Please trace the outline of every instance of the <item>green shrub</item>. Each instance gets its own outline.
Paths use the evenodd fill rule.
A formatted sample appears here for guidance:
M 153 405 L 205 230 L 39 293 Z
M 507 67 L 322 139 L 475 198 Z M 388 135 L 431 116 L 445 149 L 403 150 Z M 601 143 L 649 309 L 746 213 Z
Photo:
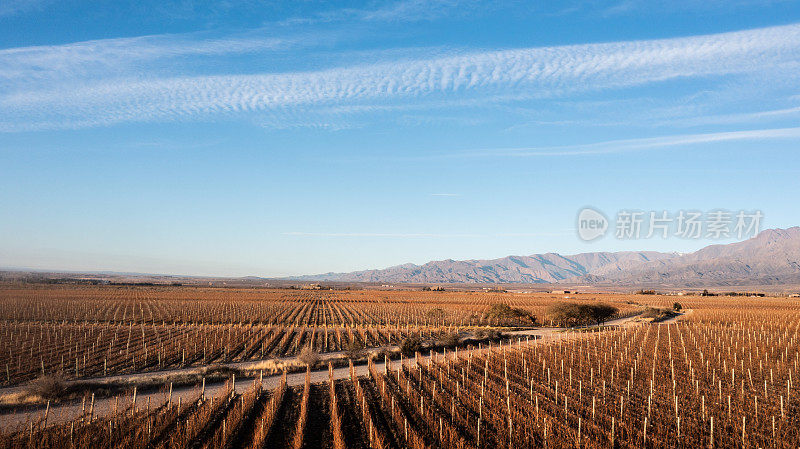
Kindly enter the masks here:
M 495 303 L 487 311 L 484 316 L 485 319 L 494 320 L 502 324 L 510 325 L 517 324 L 536 324 L 536 317 L 526 310 L 519 308 L 514 308 L 504 303 Z
M 599 325 L 606 321 L 619 311 L 616 307 L 603 303 L 588 304 L 586 303 L 560 302 L 553 305 L 548 308 L 548 315 L 555 321 L 567 326 L 574 326 L 594 323 Z
M 648 307 L 644 309 L 640 317 L 647 318 L 651 318 L 655 321 L 660 321 L 676 315 L 673 309 L 667 308 L 660 308 Z

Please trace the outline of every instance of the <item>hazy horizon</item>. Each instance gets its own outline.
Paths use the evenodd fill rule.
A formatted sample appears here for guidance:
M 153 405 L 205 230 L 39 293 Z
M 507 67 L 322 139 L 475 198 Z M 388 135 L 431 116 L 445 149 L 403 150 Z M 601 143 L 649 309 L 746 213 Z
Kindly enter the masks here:
M 713 243 L 730 243 L 740 238 L 658 238 L 581 240 L 576 233 L 577 212 L 588 205 L 612 217 L 619 211 L 761 211 L 760 230 L 800 225 L 800 211 L 790 205 L 792 193 L 800 188 L 800 77 L 800 4 L 791 1 L 671 2 L 620 1 L 601 3 L 576 0 L 533 5 L 507 1 L 432 0 L 204 4 L 192 2 L 118 0 L 106 3 L 11 0 L 0 9 L 0 266 L 73 271 L 105 271 L 269 277 L 351 271 L 447 259 L 486 259 L 551 252 L 638 251 L 691 252 Z

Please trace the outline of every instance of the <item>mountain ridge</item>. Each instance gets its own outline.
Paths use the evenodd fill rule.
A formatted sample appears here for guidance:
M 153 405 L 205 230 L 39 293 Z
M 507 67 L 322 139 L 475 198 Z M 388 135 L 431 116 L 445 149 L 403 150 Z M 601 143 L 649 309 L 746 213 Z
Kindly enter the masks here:
M 421 265 L 406 263 L 382 269 L 363 270 L 345 273 L 330 273 L 290 277 L 294 280 L 350 282 L 411 283 L 427 284 L 434 283 L 460 284 L 465 283 L 496 284 L 542 284 L 575 283 L 632 285 L 639 284 L 660 284 L 680 286 L 719 285 L 732 285 L 756 282 L 771 284 L 800 282 L 800 226 L 784 229 L 767 229 L 750 239 L 732 243 L 710 245 L 691 253 L 644 251 L 590 252 L 567 255 L 551 252 L 525 256 L 513 255 L 495 259 L 443 260 L 431 261 Z
M 651 251 L 604 252 L 582 253 L 566 256 L 553 252 L 523 256 L 516 255 L 495 259 L 480 259 L 458 260 L 448 259 L 433 261 L 420 265 L 409 263 L 394 266 L 383 269 L 375 269 L 344 273 L 330 273 L 292 277 L 297 280 L 308 280 L 350 282 L 438 283 L 553 283 L 587 274 L 600 267 L 610 265 L 620 269 L 641 262 L 673 257 L 673 253 L 662 253 Z
M 746 283 L 767 284 L 794 283 L 800 282 L 800 226 L 784 229 L 767 229 L 750 239 L 724 245 L 710 245 L 699 250 L 670 260 L 655 261 L 639 265 L 624 273 L 613 275 L 598 273 L 590 280 L 595 283 L 617 283 L 622 284 L 645 283 L 654 283 L 687 286 L 716 285 L 720 286 Z

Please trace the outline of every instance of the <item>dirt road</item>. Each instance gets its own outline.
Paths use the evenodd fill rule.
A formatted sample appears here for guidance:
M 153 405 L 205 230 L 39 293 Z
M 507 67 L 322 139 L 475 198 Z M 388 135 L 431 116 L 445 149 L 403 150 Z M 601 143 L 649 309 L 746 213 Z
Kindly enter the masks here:
M 534 329 L 506 332 L 505 334 L 514 337 L 523 344 L 538 344 L 556 339 L 567 339 L 582 338 L 590 334 L 583 332 L 566 332 L 568 328 L 538 328 Z M 92 379 L 97 382 L 126 383 L 133 385 L 139 382 L 158 380 L 163 379 L 165 384 L 169 384 L 169 379 L 181 375 L 202 374 L 204 367 L 191 368 L 113 376 Z M 88 414 L 90 406 L 78 402 L 59 404 L 51 407 L 47 419 L 48 425 L 68 421 L 79 417 L 83 414 Z M 37 422 L 44 418 L 44 407 L 0 414 L 0 426 L 7 429 L 22 426 L 27 426 L 27 422 Z M 93 412 L 94 417 L 108 416 L 133 404 L 131 394 L 119 397 L 102 398 L 95 401 Z M 296 364 L 295 356 L 276 359 L 231 363 L 222 366 L 244 370 L 255 371 L 262 369 L 266 372 L 278 365 Z M 164 391 L 137 393 L 136 407 L 154 407 L 167 400 L 167 393 Z M 200 394 L 200 387 L 177 387 L 173 389 L 172 400 L 176 402 L 180 400 L 184 402 L 197 400 Z M 640 324 L 634 319 L 638 316 L 632 316 L 606 322 L 603 326 L 630 326 Z M 206 384 L 205 393 L 207 397 L 216 396 L 226 387 L 224 383 Z M 277 387 L 280 382 L 281 375 L 264 376 L 262 384 L 263 388 L 270 389 Z M 304 384 L 305 372 L 287 374 L 287 383 L 291 386 Z M 311 383 L 328 381 L 328 369 L 311 371 Z M 241 392 L 251 387 L 253 379 L 239 379 L 235 385 L 236 392 Z M 348 366 L 333 369 L 335 379 L 348 378 L 350 374 Z M 23 387 L 0 388 L 0 396 L 19 394 Z M 330 360 L 343 357 L 343 353 L 327 353 L 320 356 L 323 365 Z M 357 376 L 368 375 L 367 365 L 356 365 L 355 370 Z M 379 360 L 375 364 L 378 369 L 384 369 L 384 362 Z M 455 356 L 454 351 L 447 351 L 447 356 Z M 396 349 L 396 346 L 377 349 Z M 406 359 L 405 363 L 413 363 L 411 359 Z M 442 353 L 437 353 L 436 357 L 442 357 Z M 394 366 L 401 362 L 393 361 Z M 432 356 L 426 355 L 425 361 Z M 479 350 L 485 351 L 485 347 Z

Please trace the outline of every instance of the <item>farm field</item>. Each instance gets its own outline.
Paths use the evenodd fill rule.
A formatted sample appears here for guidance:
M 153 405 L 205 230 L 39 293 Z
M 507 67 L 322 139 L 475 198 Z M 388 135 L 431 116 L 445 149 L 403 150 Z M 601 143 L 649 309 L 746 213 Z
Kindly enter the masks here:
M 503 302 L 543 317 L 546 307 L 561 296 L 457 292 L 339 291 L 310 292 L 290 290 L 145 287 L 57 287 L 0 288 L 0 371 L 0 385 L 14 385 L 45 375 L 55 374 L 66 379 L 75 379 L 272 358 L 298 355 L 305 345 L 321 353 L 338 352 L 352 347 L 367 348 L 395 345 L 411 335 L 427 337 L 456 333 L 464 329 L 495 325 L 497 321 L 483 316 L 493 303 Z M 622 314 L 637 310 L 626 298 L 604 295 L 602 299 L 616 305 Z
M 286 382 L 286 376 L 235 380 L 205 393 L 198 387 L 177 400 L 165 390 L 137 402 L 129 393 L 116 398 L 113 413 L 95 416 L 90 406 L 74 419 L 57 421 L 42 410 L 34 420 L 2 430 L 0 447 L 327 448 L 715 447 L 798 447 L 800 440 L 800 389 L 797 385 L 800 320 L 800 302 L 792 298 L 769 298 L 588 294 L 571 296 L 571 302 L 602 300 L 619 308 L 618 317 L 639 314 L 645 306 L 667 308 L 678 300 L 687 313 L 659 323 L 630 319 L 622 325 L 551 333 L 547 338 L 528 340 L 523 332 L 497 343 L 393 360 L 376 359 L 365 366 L 330 370 L 326 381 L 310 374 L 301 382 Z M 566 295 L 501 293 L 379 291 L 313 291 L 183 288 L 26 286 L 0 289 L 3 363 L 7 367 L 5 388 L 15 388 L 44 374 L 73 379 L 293 355 L 309 344 L 321 353 L 343 351 L 353 342 L 368 347 L 395 345 L 409 337 L 430 338 L 499 325 L 485 314 L 497 302 L 527 310 L 549 327 L 548 308 Z

